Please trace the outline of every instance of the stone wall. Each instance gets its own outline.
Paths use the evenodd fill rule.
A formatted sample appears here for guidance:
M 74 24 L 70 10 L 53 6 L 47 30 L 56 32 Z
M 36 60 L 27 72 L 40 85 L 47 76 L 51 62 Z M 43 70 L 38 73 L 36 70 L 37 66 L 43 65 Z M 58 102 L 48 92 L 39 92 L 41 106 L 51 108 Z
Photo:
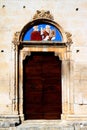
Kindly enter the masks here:
M 71 93 L 73 100 L 73 105 L 74 107 L 73 114 L 78 116 L 80 117 L 76 118 L 78 120 L 82 118 L 82 116 L 85 121 L 87 114 L 87 57 L 87 35 L 86 37 L 87 29 L 87 1 L 85 0 L 72 0 L 74 1 L 68 0 L 41 0 L 35 1 L 37 0 L 0 0 L 0 110 L 1 120 L 3 116 L 4 115 L 8 115 L 11 117 L 12 114 L 15 115 L 19 114 L 14 111 L 15 105 L 15 100 L 14 96 L 15 94 L 14 89 L 15 83 L 14 79 L 15 77 L 14 73 L 15 67 L 14 58 L 14 54 L 13 37 L 15 32 L 20 31 L 21 31 L 24 26 L 29 22 L 31 21 L 34 14 L 35 14 L 36 10 L 49 10 L 53 16 L 54 17 L 54 21 L 60 25 L 66 32 L 70 32 L 72 35 L 72 39 L 73 43 L 71 47 L 71 55 L 70 59 L 73 61 L 72 72 L 74 72 L 70 75 L 72 75 L 71 83 L 73 88 L 73 94 Z M 72 120 L 75 117 L 71 117 Z

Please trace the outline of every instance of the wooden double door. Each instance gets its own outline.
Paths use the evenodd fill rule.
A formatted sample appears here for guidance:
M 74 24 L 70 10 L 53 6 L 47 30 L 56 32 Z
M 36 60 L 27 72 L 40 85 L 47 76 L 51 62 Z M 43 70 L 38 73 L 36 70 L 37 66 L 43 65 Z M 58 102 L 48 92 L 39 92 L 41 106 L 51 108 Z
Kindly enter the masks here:
M 60 119 L 61 117 L 61 108 L 62 110 L 61 101 L 61 62 L 57 56 L 54 56 L 54 53 L 50 52 L 34 52 L 30 54 L 32 55 L 28 57 L 27 56 L 23 63 L 23 69 L 24 67 L 23 74 L 23 80 L 24 78 L 23 85 L 23 92 L 24 102 L 23 109 L 25 117 L 25 120 L 30 119 Z

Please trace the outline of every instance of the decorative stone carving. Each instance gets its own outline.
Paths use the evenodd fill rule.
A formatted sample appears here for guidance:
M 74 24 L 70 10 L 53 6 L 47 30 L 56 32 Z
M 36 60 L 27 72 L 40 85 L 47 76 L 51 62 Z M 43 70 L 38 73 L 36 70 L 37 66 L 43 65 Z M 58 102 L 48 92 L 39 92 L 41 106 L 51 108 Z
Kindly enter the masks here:
M 23 51 L 23 60 L 25 60 L 26 56 L 30 56 L 31 54 L 31 52 L 29 51 Z
M 67 44 L 68 42 L 71 46 L 72 42 L 72 37 L 71 39 L 72 35 L 72 34 L 68 32 L 65 32 L 67 39 Z
M 41 11 L 37 10 L 35 15 L 33 16 L 33 20 L 41 18 L 46 18 L 51 20 L 55 20 L 54 19 L 52 15 L 51 13 L 50 15 L 50 11 L 46 11 L 42 10 Z
M 61 61 L 66 59 L 66 53 L 57 53 L 59 52 L 55 53 L 55 56 L 58 56 Z
M 20 33 L 21 32 L 17 32 L 15 33 L 14 34 L 14 35 L 12 43 L 14 44 L 13 49 L 16 51 L 18 47 L 18 46 L 20 43 L 19 39 Z
M 20 44 L 19 40 L 20 32 L 16 32 L 14 35 L 13 40 L 14 45 L 19 45 Z

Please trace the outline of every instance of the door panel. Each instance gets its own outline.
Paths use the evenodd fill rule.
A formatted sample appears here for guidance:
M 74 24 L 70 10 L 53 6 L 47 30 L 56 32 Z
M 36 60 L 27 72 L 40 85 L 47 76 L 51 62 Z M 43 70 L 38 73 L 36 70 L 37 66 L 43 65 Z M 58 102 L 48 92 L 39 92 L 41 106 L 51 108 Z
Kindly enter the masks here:
M 61 61 L 57 58 L 59 57 L 54 56 L 54 53 L 38 52 L 40 53 L 34 52 L 36 53 L 31 53 L 31 56 L 26 58 L 23 63 L 23 65 L 24 71 L 23 69 L 24 74 L 23 79 L 24 79 L 23 84 L 24 105 L 23 109 L 25 117 L 25 121 L 27 119 L 60 119 L 61 111 Z

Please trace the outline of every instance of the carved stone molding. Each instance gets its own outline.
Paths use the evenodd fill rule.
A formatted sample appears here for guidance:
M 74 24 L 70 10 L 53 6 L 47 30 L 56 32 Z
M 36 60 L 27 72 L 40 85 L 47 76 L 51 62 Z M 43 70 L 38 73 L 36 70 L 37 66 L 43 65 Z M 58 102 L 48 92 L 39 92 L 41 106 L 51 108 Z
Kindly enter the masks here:
M 66 53 L 57 53 L 59 52 L 55 53 L 55 56 L 58 56 L 61 61 L 66 60 L 67 60 Z
M 22 57 L 24 61 L 26 57 L 31 55 L 31 52 L 29 51 L 23 51 L 23 57 Z
M 51 11 L 47 11 L 41 10 L 40 12 L 38 9 L 33 17 L 33 20 L 41 18 L 46 18 L 51 20 L 55 20 L 54 19 L 51 13 L 49 12 Z

